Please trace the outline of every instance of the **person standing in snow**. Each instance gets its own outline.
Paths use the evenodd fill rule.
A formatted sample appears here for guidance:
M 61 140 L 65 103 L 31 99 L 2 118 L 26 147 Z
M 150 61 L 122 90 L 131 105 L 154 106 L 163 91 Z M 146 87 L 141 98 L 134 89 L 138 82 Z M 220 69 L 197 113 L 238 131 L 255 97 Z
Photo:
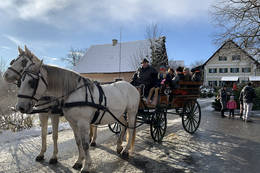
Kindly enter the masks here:
M 243 100 L 243 105 L 244 111 L 243 120 L 246 122 L 252 122 L 250 115 L 253 105 L 253 100 L 256 96 L 254 88 L 253 89 L 252 85 L 250 81 L 242 90 L 240 94 L 240 98 L 244 99 Z
M 236 101 L 234 100 L 234 96 L 230 96 L 230 99 L 227 104 L 227 108 L 229 109 L 229 120 L 231 117 L 231 113 L 232 115 L 233 120 L 234 118 L 234 111 L 237 107 Z
M 228 96 L 226 90 L 226 86 L 223 86 L 219 91 L 219 97 L 221 105 L 221 117 L 224 118 L 225 118 L 224 112 L 225 112 L 227 104 L 227 98 Z

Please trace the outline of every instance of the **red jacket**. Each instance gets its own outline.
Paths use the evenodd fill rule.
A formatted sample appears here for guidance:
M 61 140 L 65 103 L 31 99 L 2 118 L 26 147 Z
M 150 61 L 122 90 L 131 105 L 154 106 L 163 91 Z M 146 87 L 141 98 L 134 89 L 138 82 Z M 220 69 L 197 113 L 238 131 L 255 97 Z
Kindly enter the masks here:
M 228 101 L 227 106 L 228 109 L 236 109 L 237 107 L 237 105 L 235 101 L 233 99 L 232 101 Z

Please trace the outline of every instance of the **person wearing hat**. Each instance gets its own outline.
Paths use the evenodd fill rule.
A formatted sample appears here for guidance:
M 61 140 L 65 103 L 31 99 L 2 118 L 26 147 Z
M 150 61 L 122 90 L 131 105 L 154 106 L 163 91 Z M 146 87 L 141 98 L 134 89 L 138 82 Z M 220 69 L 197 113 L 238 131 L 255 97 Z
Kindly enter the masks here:
M 182 82 L 184 79 L 184 75 L 183 70 L 184 68 L 180 66 L 176 69 L 175 74 L 176 72 L 176 74 L 174 78 L 172 79 L 171 84 L 171 88 L 174 89 L 178 88 L 179 87 L 179 83 L 180 79 Z
M 141 86 L 139 85 L 144 84 L 145 86 L 144 93 L 143 93 L 145 97 L 147 97 L 150 89 L 156 85 L 157 79 L 157 72 L 153 67 L 149 65 L 149 61 L 145 58 L 141 61 L 141 66 L 135 73 L 132 78 L 131 84 L 135 86 Z

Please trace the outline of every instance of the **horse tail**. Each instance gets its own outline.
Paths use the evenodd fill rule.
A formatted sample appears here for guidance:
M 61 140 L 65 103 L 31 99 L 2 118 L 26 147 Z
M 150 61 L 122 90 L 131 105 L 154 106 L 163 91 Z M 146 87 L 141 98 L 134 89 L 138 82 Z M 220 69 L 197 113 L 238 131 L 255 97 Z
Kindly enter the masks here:
M 136 135 L 136 122 L 137 118 L 135 118 L 135 120 L 133 132 L 131 143 L 130 150 L 132 153 L 134 150 L 134 146 Z

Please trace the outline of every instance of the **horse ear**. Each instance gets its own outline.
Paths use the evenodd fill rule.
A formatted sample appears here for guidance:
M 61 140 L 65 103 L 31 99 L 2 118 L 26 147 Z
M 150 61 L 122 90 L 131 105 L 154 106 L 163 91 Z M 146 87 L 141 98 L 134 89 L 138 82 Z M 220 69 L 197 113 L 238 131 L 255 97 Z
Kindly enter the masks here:
M 24 52 L 20 47 L 19 45 L 18 48 L 19 54 L 23 54 Z
M 27 54 L 30 58 L 32 54 L 31 52 L 27 47 L 25 44 L 25 50 L 26 56 Z

